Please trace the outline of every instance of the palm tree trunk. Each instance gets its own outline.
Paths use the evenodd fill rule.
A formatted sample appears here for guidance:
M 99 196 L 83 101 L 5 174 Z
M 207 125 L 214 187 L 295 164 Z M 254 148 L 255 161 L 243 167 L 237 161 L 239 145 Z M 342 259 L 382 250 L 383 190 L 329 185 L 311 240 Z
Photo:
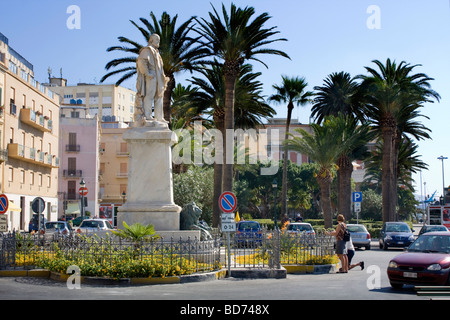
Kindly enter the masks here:
M 339 213 L 344 215 L 344 216 L 347 221 L 351 219 L 352 214 L 351 205 L 351 176 L 353 169 L 352 163 L 348 157 L 343 155 L 338 159 L 337 164 L 339 168 L 338 173 L 339 188 L 338 209 Z
M 396 188 L 396 176 L 394 170 L 394 158 L 395 154 L 394 149 L 395 141 L 396 123 L 392 116 L 383 121 L 382 128 L 383 145 L 382 158 L 382 206 L 383 222 L 393 221 L 395 217 L 395 207 L 397 195 Z
M 233 132 L 233 139 L 226 139 L 227 135 L 226 132 L 224 137 L 225 141 L 223 170 L 223 181 L 222 187 L 223 191 L 233 191 L 233 175 L 234 153 L 234 109 L 235 87 L 236 80 L 239 73 L 239 63 L 232 61 L 225 61 L 224 65 L 225 87 L 225 131 L 228 132 Z
M 175 87 L 175 79 L 173 75 L 174 74 L 170 75 L 169 76 L 169 80 L 166 87 L 165 92 L 164 90 L 163 105 L 164 119 L 169 122 L 169 128 L 171 128 L 171 117 L 172 119 L 171 110 L 171 99 L 173 91 Z
M 287 172 L 288 156 L 289 152 L 287 149 L 284 151 L 283 162 L 282 192 L 281 203 L 281 216 L 282 216 L 287 213 L 287 189 L 288 185 L 287 180 Z M 289 139 L 289 132 L 292 113 L 292 111 L 294 107 L 292 102 L 289 102 L 288 107 L 288 111 L 286 123 L 285 134 L 285 140 Z
M 324 227 L 327 228 L 332 228 L 332 216 L 330 192 L 331 181 L 331 177 L 327 173 L 324 178 L 323 176 L 322 178 L 322 172 L 319 172 L 317 176 L 317 180 L 320 187 L 321 194 L 321 198 L 320 200 L 323 212 L 324 222 Z
M 214 184 L 213 207 L 213 222 L 212 220 L 213 227 L 218 227 L 220 220 L 220 214 L 221 214 L 219 206 L 219 198 L 223 191 L 222 190 L 223 165 L 221 162 L 215 161 L 214 166 Z M 224 109 L 216 109 L 213 116 L 216 128 L 222 133 L 222 137 L 224 137 Z M 216 153 L 219 151 L 217 150 L 223 147 L 216 144 Z

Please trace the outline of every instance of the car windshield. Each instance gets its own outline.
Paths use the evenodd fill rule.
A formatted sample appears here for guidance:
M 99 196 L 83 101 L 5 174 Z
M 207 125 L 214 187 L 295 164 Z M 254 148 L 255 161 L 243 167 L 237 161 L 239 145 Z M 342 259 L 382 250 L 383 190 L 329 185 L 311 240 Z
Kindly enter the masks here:
M 411 232 L 409 226 L 405 224 L 388 224 L 386 227 L 386 232 L 405 232 L 409 233 Z
M 90 228 L 100 228 L 104 227 L 103 221 L 90 221 L 84 220 L 82 223 L 81 227 Z
M 347 225 L 348 231 L 351 232 L 365 232 L 363 233 L 367 232 L 367 231 L 364 226 L 360 225 Z
M 408 247 L 408 251 L 416 252 L 439 253 L 445 253 L 450 254 L 450 236 L 438 235 L 432 235 L 426 234 L 421 236 L 413 243 Z
M 430 226 L 424 227 L 425 229 L 424 231 L 428 232 L 439 231 L 447 231 L 447 228 L 445 226 L 441 225 L 437 225 L 435 226 Z
M 238 229 L 241 230 L 245 230 L 258 231 L 260 228 L 258 223 L 256 222 L 241 222 L 240 224 L 239 222 Z
M 45 224 L 45 228 L 48 230 L 53 230 L 51 229 L 60 230 L 64 229 L 65 226 L 64 223 L 58 222 L 48 222 Z
M 308 231 L 312 231 L 312 227 L 310 225 L 306 224 L 289 224 L 288 229 L 288 230 L 293 231 L 301 231 L 299 232 Z

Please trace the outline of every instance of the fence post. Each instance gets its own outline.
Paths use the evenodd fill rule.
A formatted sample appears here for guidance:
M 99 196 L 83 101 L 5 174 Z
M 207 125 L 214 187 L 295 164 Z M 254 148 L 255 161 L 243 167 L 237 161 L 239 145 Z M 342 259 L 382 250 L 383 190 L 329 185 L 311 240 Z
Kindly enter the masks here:
M 277 269 L 281 268 L 281 232 L 279 229 L 275 229 L 274 232 L 275 237 L 273 247 L 274 248 L 273 252 L 274 258 L 273 256 L 274 262 L 274 268 Z

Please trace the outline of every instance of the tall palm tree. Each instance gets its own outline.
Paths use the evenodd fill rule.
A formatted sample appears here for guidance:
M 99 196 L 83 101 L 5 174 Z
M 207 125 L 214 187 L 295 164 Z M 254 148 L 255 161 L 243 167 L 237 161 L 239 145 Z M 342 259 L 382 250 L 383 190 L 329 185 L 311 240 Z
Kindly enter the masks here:
M 267 12 L 254 17 L 256 10 L 252 7 L 238 8 L 232 3 L 229 14 L 222 3 L 223 20 L 213 6 L 213 12 L 209 12 L 209 21 L 203 18 L 201 20 L 196 19 L 199 25 L 198 32 L 204 39 L 204 46 L 210 50 L 210 55 L 218 58 L 223 61 L 223 70 L 225 78 L 225 103 L 224 107 L 225 117 L 225 130 L 233 130 L 235 118 L 234 114 L 235 92 L 235 85 L 240 72 L 240 66 L 247 60 L 253 60 L 258 61 L 265 65 L 257 56 L 264 54 L 268 54 L 277 55 L 289 58 L 287 54 L 280 50 L 267 48 L 266 46 L 277 41 L 285 41 L 286 39 L 272 37 L 280 32 L 275 31 L 275 27 L 265 28 L 264 25 L 270 18 Z M 233 183 L 233 162 L 227 161 L 227 150 L 232 150 L 231 145 L 235 141 L 226 141 L 224 151 L 223 191 L 232 191 Z
M 304 77 L 292 77 L 282 76 L 282 85 L 272 85 L 276 92 L 274 95 L 270 96 L 268 100 L 278 103 L 283 103 L 287 104 L 287 118 L 285 128 L 285 140 L 289 139 L 289 134 L 292 112 L 294 108 L 294 104 L 303 106 L 310 102 L 313 93 L 305 90 L 308 84 Z M 286 151 L 283 156 L 283 171 L 282 186 L 281 203 L 282 201 L 281 210 L 281 215 L 287 213 L 287 190 L 288 186 L 287 179 L 287 174 L 288 152 Z
M 372 61 L 378 66 L 379 71 L 369 67 L 365 67 L 369 74 L 357 77 L 363 80 L 361 85 L 365 93 L 365 100 L 367 108 L 366 112 L 376 131 L 378 136 L 382 141 L 383 150 L 382 157 L 382 186 L 383 208 L 383 221 L 394 221 L 396 216 L 397 190 L 397 166 L 399 145 L 402 135 L 409 133 L 419 138 L 429 138 L 424 126 L 412 121 L 419 115 L 418 109 L 422 107 L 425 102 L 433 102 L 433 98 L 439 101 L 440 97 L 436 92 L 432 90 L 429 81 L 433 79 L 422 73 L 412 74 L 413 69 L 419 65 L 410 65 L 403 61 L 399 64 L 388 59 L 385 64 L 377 60 Z
M 339 113 L 345 116 L 349 115 L 363 122 L 365 117 L 362 91 L 358 83 L 355 78 L 352 78 L 350 74 L 342 71 L 342 72 L 330 74 L 324 81 L 324 86 L 314 86 L 314 103 L 311 109 L 311 116 L 319 125 L 327 115 L 336 115 Z
M 193 71 L 202 58 L 209 52 L 197 43 L 199 37 L 193 38 L 189 35 L 193 29 L 195 17 L 192 17 L 178 27 L 176 27 L 178 15 L 176 15 L 172 18 L 164 11 L 159 22 L 152 11 L 150 12 L 151 22 L 143 17 L 139 19 L 144 27 L 131 20 L 130 22 L 140 31 L 145 41 L 144 46 L 137 42 L 121 36 L 118 37 L 119 42 L 125 45 L 113 46 L 108 48 L 107 52 L 118 51 L 132 54 L 131 56 L 114 59 L 108 62 L 105 67 L 106 71 L 116 67 L 124 66 L 122 68 L 111 71 L 106 74 L 101 78 L 100 82 L 104 82 L 108 78 L 118 74 L 123 74 L 114 84 L 119 85 L 124 81 L 132 77 L 136 74 L 136 60 L 142 47 L 147 46 L 150 35 L 154 33 L 160 35 L 160 45 L 159 50 L 163 61 L 165 76 L 169 78 L 168 84 L 164 94 L 163 102 L 164 116 L 167 121 L 171 122 L 171 95 L 176 85 L 175 80 L 175 74 L 182 71 Z
M 325 228 L 332 228 L 332 217 L 330 193 L 330 187 L 333 180 L 336 167 L 336 162 L 338 158 L 350 145 L 354 143 L 355 136 L 350 136 L 345 140 L 342 139 L 343 133 L 343 127 L 339 122 L 341 118 L 328 115 L 322 125 L 314 123 L 311 124 L 312 133 L 307 132 L 306 130 L 300 129 L 295 130 L 302 136 L 293 136 L 291 133 L 292 139 L 284 141 L 286 149 L 300 152 L 307 155 L 312 160 L 316 163 L 317 169 L 316 179 L 320 187 L 321 195 L 321 203 L 323 212 Z
M 183 103 L 184 107 L 180 111 L 181 114 L 192 114 L 203 115 L 205 118 L 212 117 L 215 128 L 221 132 L 223 137 L 225 137 L 224 115 L 225 95 L 225 77 L 223 71 L 223 64 L 215 63 L 206 68 L 200 69 L 199 72 L 204 77 L 193 77 L 190 81 L 193 87 L 191 94 L 186 96 Z M 263 119 L 270 118 L 275 114 L 275 110 L 270 107 L 263 99 L 261 90 L 262 84 L 258 79 L 261 73 L 252 73 L 252 66 L 248 64 L 241 65 L 240 75 L 236 82 L 236 105 L 235 120 L 234 124 L 236 128 L 253 128 L 263 123 Z M 223 163 L 215 161 L 214 166 L 214 191 L 213 214 L 213 226 L 217 226 L 220 218 L 219 214 L 218 199 L 222 191 L 222 179 Z M 220 152 L 220 148 L 216 148 L 216 152 Z M 174 106 L 177 110 L 178 102 Z
M 351 217 L 351 176 L 353 169 L 352 161 L 358 159 L 362 160 L 367 150 L 365 145 L 370 138 L 368 132 L 368 126 L 364 124 L 362 127 L 358 127 L 358 120 L 364 123 L 365 117 L 363 99 L 363 92 L 355 78 L 352 78 L 348 72 L 331 73 L 324 81 L 324 85 L 314 87 L 315 93 L 314 103 L 311 116 L 319 125 L 328 115 L 341 116 L 346 120 L 343 124 L 347 129 L 343 133 L 348 135 L 357 134 L 361 136 L 351 148 L 344 153 L 340 155 L 337 161 L 338 171 L 338 211 L 344 215 L 347 220 Z

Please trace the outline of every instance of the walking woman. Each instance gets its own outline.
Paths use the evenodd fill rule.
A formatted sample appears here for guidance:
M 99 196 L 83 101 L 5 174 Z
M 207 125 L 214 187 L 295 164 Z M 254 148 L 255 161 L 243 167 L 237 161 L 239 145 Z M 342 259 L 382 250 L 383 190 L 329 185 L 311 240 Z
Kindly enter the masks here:
M 341 264 L 341 268 L 339 272 L 337 273 L 347 273 L 348 271 L 348 259 L 346 249 L 346 243 L 343 239 L 344 235 L 344 231 L 345 231 L 347 227 L 345 223 L 345 219 L 343 215 L 339 214 L 337 217 L 338 225 L 335 230 L 331 232 L 325 231 L 325 234 L 333 236 L 337 237 L 336 238 L 336 253 L 338 256 L 340 260 Z

